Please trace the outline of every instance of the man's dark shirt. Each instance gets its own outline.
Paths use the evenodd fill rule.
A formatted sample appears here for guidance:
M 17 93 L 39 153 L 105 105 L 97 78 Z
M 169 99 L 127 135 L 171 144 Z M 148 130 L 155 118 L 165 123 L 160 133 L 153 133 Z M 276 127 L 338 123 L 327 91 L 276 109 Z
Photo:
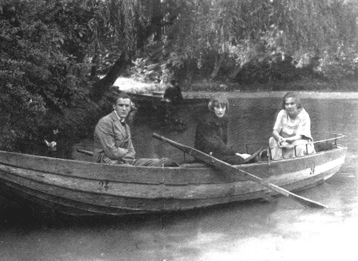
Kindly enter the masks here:
M 170 101 L 174 103 L 178 103 L 182 101 L 183 99 L 181 91 L 179 86 L 169 86 L 165 91 L 164 95 L 164 99 L 168 99 Z

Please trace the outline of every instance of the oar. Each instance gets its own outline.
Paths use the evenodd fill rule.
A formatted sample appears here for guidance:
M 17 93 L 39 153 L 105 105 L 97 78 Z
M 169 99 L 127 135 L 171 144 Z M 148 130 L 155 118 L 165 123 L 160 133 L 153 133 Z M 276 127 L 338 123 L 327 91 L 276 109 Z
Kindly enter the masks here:
M 264 180 L 244 170 L 235 167 L 208 154 L 202 152 L 198 150 L 171 140 L 155 133 L 153 133 L 153 137 L 159 140 L 164 141 L 184 152 L 192 156 L 197 159 L 214 166 L 221 170 L 229 172 L 231 171 L 244 177 L 248 180 L 252 181 L 270 189 L 276 192 L 292 199 L 296 201 L 304 206 L 308 208 L 326 208 L 326 206 L 317 202 L 311 200 L 295 194 L 278 186 Z
M 77 148 L 77 151 L 84 154 L 88 155 L 93 156 L 93 152 L 91 151 L 86 150 Z

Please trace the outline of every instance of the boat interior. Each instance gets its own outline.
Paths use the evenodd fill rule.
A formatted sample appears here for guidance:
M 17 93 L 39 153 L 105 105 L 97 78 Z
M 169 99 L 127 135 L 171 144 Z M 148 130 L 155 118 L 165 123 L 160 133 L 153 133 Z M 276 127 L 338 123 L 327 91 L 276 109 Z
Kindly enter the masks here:
M 315 153 L 327 151 L 337 148 L 338 144 L 338 140 L 343 138 L 346 136 L 342 134 L 335 134 L 325 133 L 314 137 L 322 137 L 322 138 L 313 142 L 313 143 L 315 149 Z M 239 151 L 245 151 L 246 153 L 251 154 L 255 152 L 260 146 L 264 146 L 263 148 L 257 156 L 255 162 L 269 162 L 273 160 L 270 153 L 270 149 L 266 144 L 264 145 L 261 143 L 251 143 L 249 144 L 244 144 L 240 146 L 245 148 Z M 180 167 L 202 167 L 207 166 L 206 164 L 197 162 L 196 160 L 192 162 L 188 162 L 180 165 Z

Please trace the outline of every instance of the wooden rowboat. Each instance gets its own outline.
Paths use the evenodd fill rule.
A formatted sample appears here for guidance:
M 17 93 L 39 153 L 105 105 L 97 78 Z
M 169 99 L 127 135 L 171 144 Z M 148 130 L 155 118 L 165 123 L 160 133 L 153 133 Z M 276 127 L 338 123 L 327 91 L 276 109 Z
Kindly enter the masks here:
M 47 208 L 70 215 L 124 215 L 187 210 L 240 201 L 263 198 L 277 193 L 232 172 L 224 172 L 202 164 L 184 164 L 179 167 L 132 167 L 117 165 L 109 165 L 80 161 L 63 159 L 0 151 L 0 193 L 7 198 L 18 202 Z M 316 143 L 317 153 L 300 157 L 275 161 L 264 159 L 260 162 L 239 166 L 240 168 L 289 191 L 301 190 L 315 185 L 324 181 L 339 171 L 345 159 L 347 148 L 338 144 L 336 139 L 327 139 Z

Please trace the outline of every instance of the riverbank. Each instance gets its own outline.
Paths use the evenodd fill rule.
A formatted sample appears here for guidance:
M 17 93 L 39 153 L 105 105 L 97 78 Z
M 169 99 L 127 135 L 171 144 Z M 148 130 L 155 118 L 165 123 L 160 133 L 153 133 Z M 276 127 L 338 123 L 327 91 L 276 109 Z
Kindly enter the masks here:
M 287 90 L 274 91 L 263 88 L 258 88 L 254 91 L 244 90 L 233 90 L 225 85 L 220 86 L 222 87 L 216 88 L 209 86 L 205 89 L 201 87 L 197 88 L 182 88 L 184 98 L 210 98 L 214 94 L 220 94 L 234 98 L 281 98 L 289 91 L 293 91 L 299 94 L 301 98 L 306 99 L 358 99 L 358 92 L 346 91 L 330 91 L 326 89 L 319 88 L 319 90 L 312 91 L 296 90 L 289 86 L 287 86 Z M 123 77 L 119 77 L 114 85 L 119 87 L 123 91 L 131 93 L 150 93 L 154 91 L 164 91 L 166 87 L 165 85 L 155 84 L 149 84 L 135 81 L 132 79 Z M 315 87 L 318 84 L 314 84 Z
M 295 91 L 301 98 L 306 99 L 358 99 L 358 92 L 327 92 L 305 91 Z M 282 98 L 288 91 L 273 91 L 267 92 L 269 91 L 250 92 L 242 91 L 244 92 L 238 91 L 232 92 L 215 92 L 215 94 L 220 94 L 228 96 L 231 98 Z M 213 92 L 204 92 L 183 92 L 183 96 L 189 98 L 199 97 L 202 98 L 210 98 L 213 94 Z

